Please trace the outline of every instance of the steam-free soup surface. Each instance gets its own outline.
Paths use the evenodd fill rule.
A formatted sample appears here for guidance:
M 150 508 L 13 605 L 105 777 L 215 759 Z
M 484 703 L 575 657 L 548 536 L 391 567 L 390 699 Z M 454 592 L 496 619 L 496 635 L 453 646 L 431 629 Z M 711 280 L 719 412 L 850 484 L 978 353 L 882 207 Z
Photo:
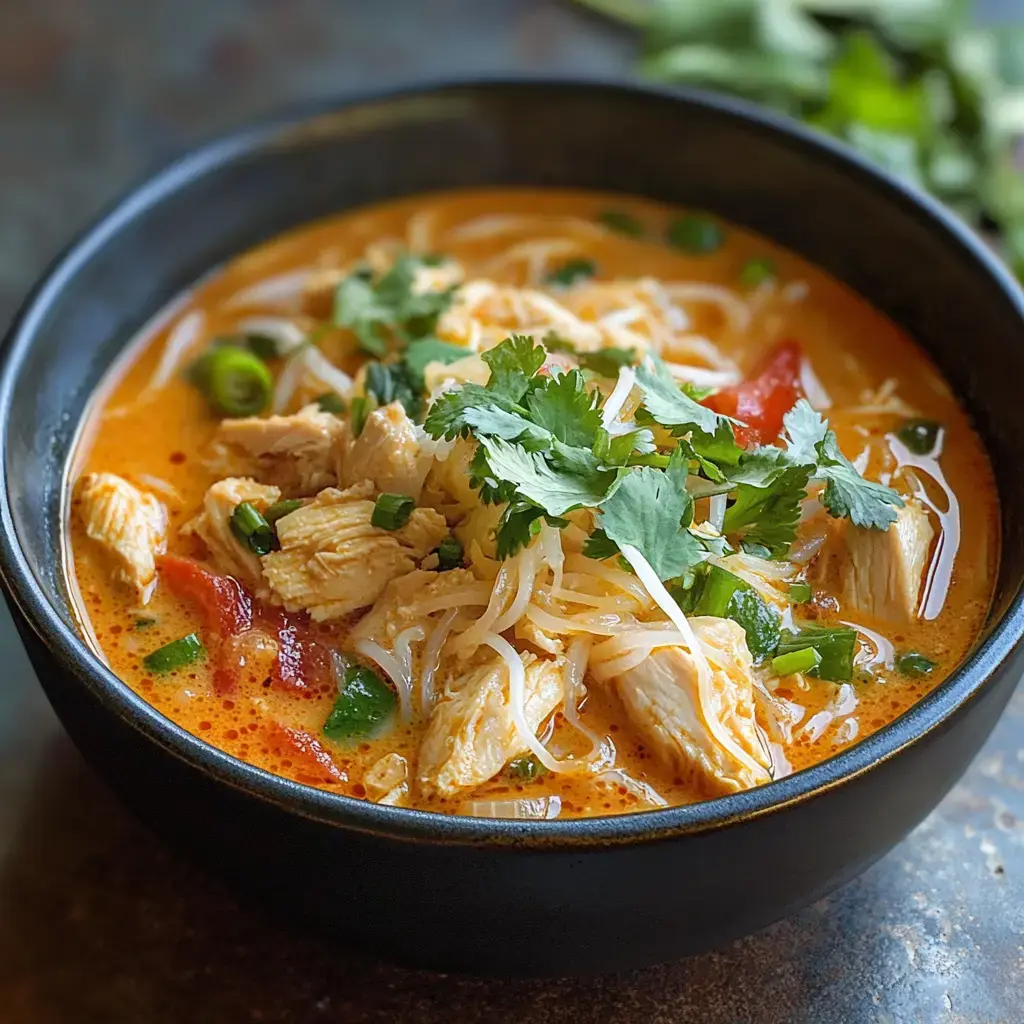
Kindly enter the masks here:
M 988 609 L 998 551 L 998 508 L 988 459 L 951 391 L 913 340 L 843 286 L 797 257 L 729 224 L 644 201 L 584 193 L 504 190 L 428 195 L 355 212 L 303 227 L 227 264 L 156 318 L 99 391 L 69 477 L 69 573 L 80 591 L 82 628 L 119 676 L 161 712 L 210 744 L 266 770 L 356 798 L 451 813 L 530 817 L 597 815 L 686 803 L 759 785 L 829 757 L 893 720 L 945 677 L 972 646 Z

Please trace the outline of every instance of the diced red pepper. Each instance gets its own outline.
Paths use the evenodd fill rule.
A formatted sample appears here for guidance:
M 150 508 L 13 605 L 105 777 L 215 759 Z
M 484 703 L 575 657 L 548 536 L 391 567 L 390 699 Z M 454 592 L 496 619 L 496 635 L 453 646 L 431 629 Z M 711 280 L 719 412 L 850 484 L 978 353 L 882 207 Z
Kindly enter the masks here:
M 707 398 L 703 404 L 718 413 L 732 417 L 742 422 L 744 426 L 734 428 L 737 442 L 744 447 L 772 443 L 782 431 L 784 416 L 804 394 L 801 382 L 802 349 L 797 342 L 787 339 L 770 351 L 751 377 L 737 385 L 722 390 Z
M 325 679 L 329 668 L 328 651 L 314 639 L 302 621 L 276 610 L 263 610 L 261 618 L 277 642 L 278 655 L 272 669 L 271 677 L 275 684 L 287 689 L 305 690 Z
M 334 761 L 330 754 L 314 736 L 306 730 L 285 726 L 278 723 L 271 723 L 267 726 L 268 742 L 272 748 L 292 756 L 303 775 L 307 775 L 315 781 L 322 779 L 325 773 L 330 779 L 341 782 L 347 781 L 347 775 Z
M 176 595 L 195 604 L 203 617 L 204 629 L 218 637 L 237 635 L 253 626 L 253 602 L 251 596 L 234 577 L 212 574 L 190 559 L 165 554 L 159 561 L 160 577 Z

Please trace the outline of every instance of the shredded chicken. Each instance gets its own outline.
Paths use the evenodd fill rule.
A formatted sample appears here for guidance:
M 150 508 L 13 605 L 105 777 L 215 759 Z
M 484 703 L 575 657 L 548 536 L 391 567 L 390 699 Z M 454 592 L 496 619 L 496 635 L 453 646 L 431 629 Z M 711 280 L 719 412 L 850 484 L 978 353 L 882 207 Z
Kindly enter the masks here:
M 238 539 L 231 527 L 231 516 L 240 503 L 248 502 L 262 512 L 279 499 L 282 494 L 277 487 L 260 484 L 250 478 L 227 478 L 212 485 L 205 494 L 202 512 L 184 525 L 180 532 L 184 535 L 196 535 L 203 541 L 213 564 L 219 572 L 231 576 L 257 590 L 262 589 L 262 567 L 258 556 Z
M 336 451 L 344 432 L 343 420 L 312 405 L 308 405 L 294 415 L 229 419 L 223 421 L 213 444 L 209 465 L 216 472 L 232 476 L 250 476 L 276 485 L 287 496 L 309 496 L 337 483 Z
M 80 511 L 87 536 L 101 545 L 115 564 L 115 578 L 136 590 L 143 605 L 150 599 L 156 582 L 155 557 L 166 549 L 167 514 L 164 505 L 152 495 L 137 488 L 119 476 L 109 473 L 93 473 L 83 477 L 79 489 Z
M 389 753 L 377 761 L 364 775 L 363 783 L 369 798 L 377 803 L 392 806 L 400 805 L 408 794 L 408 765 L 406 759 L 397 753 Z
M 273 597 L 289 611 L 307 610 L 316 621 L 338 618 L 373 604 L 390 581 L 415 569 L 417 561 L 435 549 L 448 532 L 444 518 L 432 509 L 417 507 L 404 527 L 391 531 L 371 526 L 374 486 L 366 481 L 346 490 L 325 489 L 309 504 L 277 521 L 277 531 L 282 549 L 263 557 L 263 573 Z
M 418 499 L 426 476 L 432 462 L 432 456 L 422 451 L 413 424 L 400 403 L 394 402 L 370 413 L 358 438 L 347 440 L 339 449 L 337 476 L 341 487 L 349 487 L 364 480 L 371 480 L 378 492 L 403 494 Z
M 655 756 L 709 797 L 746 789 L 770 781 L 771 759 L 757 731 L 755 720 L 753 668 L 743 629 L 731 620 L 698 616 L 690 620 L 693 630 L 705 649 L 712 669 L 709 692 L 702 701 L 696 662 L 689 652 L 680 647 L 662 648 L 617 678 L 615 686 L 630 720 Z M 714 733 L 723 730 L 732 750 L 723 745 Z M 721 730 L 709 727 L 709 719 L 715 719 Z
M 448 689 L 448 695 L 435 706 L 420 748 L 418 778 L 424 792 L 450 796 L 462 789 L 477 785 L 497 775 L 509 760 L 523 753 L 525 749 L 514 725 L 509 704 L 509 683 L 507 666 L 502 658 L 496 657 L 459 678 Z M 525 669 L 525 718 L 528 726 L 535 732 L 561 702 L 564 665 L 561 660 L 543 660 L 525 653 L 522 658 Z

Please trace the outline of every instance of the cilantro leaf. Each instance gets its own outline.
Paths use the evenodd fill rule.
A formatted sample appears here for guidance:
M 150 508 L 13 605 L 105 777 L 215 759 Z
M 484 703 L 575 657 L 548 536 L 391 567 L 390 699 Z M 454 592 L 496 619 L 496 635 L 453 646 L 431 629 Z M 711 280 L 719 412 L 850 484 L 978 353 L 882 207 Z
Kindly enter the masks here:
M 561 288 L 570 287 L 595 275 L 597 269 L 596 264 L 591 258 L 574 258 L 567 261 L 546 275 L 545 281 L 550 285 Z
M 496 552 L 498 559 L 504 559 L 510 557 L 531 543 L 533 539 L 540 531 L 545 510 L 535 505 L 521 501 L 515 501 L 508 504 L 502 514 L 495 532 Z
M 515 485 L 517 492 L 553 516 L 562 516 L 565 512 L 580 507 L 595 507 L 604 500 L 615 483 L 615 473 L 606 472 L 585 476 L 552 467 L 541 452 L 529 452 L 521 445 L 509 443 L 499 438 L 482 436 L 479 443 L 485 451 L 488 464 L 495 477 Z
M 367 272 L 360 270 L 349 275 L 339 283 L 335 291 L 332 318 L 335 325 L 352 330 L 364 350 L 378 357 L 384 356 L 391 346 L 425 336 L 433 331 L 439 317 L 451 303 L 455 288 L 439 292 L 415 292 L 414 287 L 417 270 L 424 264 L 422 259 L 406 255 L 399 257 L 391 268 L 375 281 Z
M 458 436 L 468 436 L 473 425 L 467 417 L 472 418 L 483 414 L 470 412 L 473 410 L 497 410 L 522 417 L 526 412 L 510 399 L 483 386 L 469 383 L 443 393 L 431 404 L 423 428 L 434 438 L 442 437 L 451 440 Z
M 606 465 L 625 465 L 633 454 L 648 455 L 657 452 L 653 434 L 648 428 L 641 428 L 622 434 L 612 435 L 602 427 L 598 427 L 592 447 L 593 454 Z
M 368 394 L 373 395 L 380 407 L 396 401 L 400 402 L 409 416 L 415 418 L 421 410 L 421 379 L 417 379 L 404 363 L 389 363 L 371 362 L 366 365 L 365 389 Z
M 634 366 L 638 361 L 638 355 L 635 349 L 627 348 L 608 347 L 592 352 L 583 352 L 578 354 L 578 361 L 581 369 L 586 369 L 605 377 L 612 378 L 617 377 L 621 368 L 627 366 Z
M 598 407 L 601 395 L 597 390 L 588 390 L 584 379 L 578 370 L 546 378 L 532 390 L 525 400 L 533 421 L 566 444 L 590 448 L 601 424 L 601 415 Z
M 800 400 L 785 415 L 783 419 L 784 432 L 788 447 L 787 454 L 789 459 L 795 463 L 806 464 L 815 464 L 818 459 L 818 447 L 828 432 L 827 424 L 816 410 L 805 400 Z
M 794 539 L 801 512 L 801 503 L 806 496 L 806 491 L 813 467 L 796 465 L 782 468 L 765 487 L 742 483 L 736 490 L 736 500 L 725 512 L 724 533 L 732 533 L 746 528 L 743 541 L 765 545 L 774 557 L 784 557 Z
M 503 396 L 514 402 L 519 402 L 527 390 L 530 378 L 534 376 L 543 364 L 546 356 L 545 350 L 527 336 L 512 335 L 493 348 L 480 355 L 492 372 L 486 388 L 490 391 Z
M 603 502 L 597 523 L 607 539 L 619 546 L 626 544 L 636 547 L 663 581 L 682 576 L 702 559 L 702 546 L 682 524 L 692 519 L 692 499 L 686 489 L 687 468 L 683 457 L 677 457 L 665 471 L 642 467 L 626 472 L 615 491 Z
M 656 422 L 679 434 L 694 430 L 713 438 L 719 435 L 720 430 L 728 429 L 731 436 L 731 429 L 728 418 L 720 415 L 696 402 L 682 391 L 665 368 L 657 365 L 655 371 L 641 365 L 636 372 L 636 383 L 643 393 L 643 407 Z
M 403 359 L 411 372 L 422 382 L 426 366 L 433 362 L 448 364 L 472 355 L 469 349 L 443 341 L 431 336 L 412 340 L 405 351 Z
M 832 517 L 848 517 L 856 526 L 885 530 L 898 519 L 896 509 L 903 506 L 904 502 L 895 491 L 881 484 L 864 479 L 839 449 L 834 432 L 829 431 L 819 446 L 820 460 L 815 477 L 826 482 L 821 501 Z
M 610 539 L 605 531 L 601 529 L 595 529 L 585 541 L 583 548 L 583 553 L 586 557 L 597 560 L 603 560 L 619 554 L 619 545 Z

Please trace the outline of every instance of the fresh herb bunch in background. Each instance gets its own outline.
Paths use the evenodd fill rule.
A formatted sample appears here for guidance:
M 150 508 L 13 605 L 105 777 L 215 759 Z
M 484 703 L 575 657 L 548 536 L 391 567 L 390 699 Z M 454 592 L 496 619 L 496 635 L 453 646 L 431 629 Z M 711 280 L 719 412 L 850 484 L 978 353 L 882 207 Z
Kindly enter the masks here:
M 975 227 L 1000 232 L 1006 256 L 1018 276 L 1024 277 L 1024 176 L 1015 161 L 1018 140 L 1024 133 L 1024 26 L 974 26 L 971 0 L 578 0 L 584 6 L 644 32 L 642 72 L 654 80 L 713 88 L 765 103 L 842 139 L 885 168 L 935 193 Z

